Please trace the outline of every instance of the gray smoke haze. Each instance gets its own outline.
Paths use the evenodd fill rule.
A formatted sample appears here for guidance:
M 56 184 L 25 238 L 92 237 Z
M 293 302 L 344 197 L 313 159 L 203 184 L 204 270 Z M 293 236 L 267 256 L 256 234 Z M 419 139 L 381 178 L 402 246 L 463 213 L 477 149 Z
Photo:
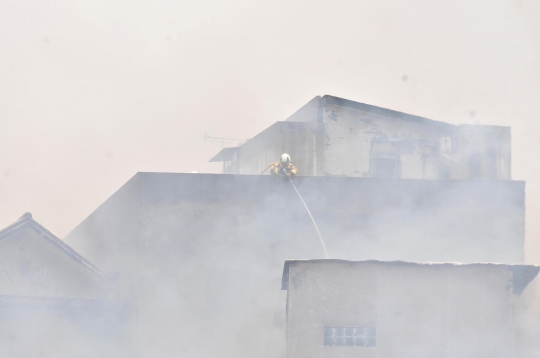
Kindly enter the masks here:
M 66 237 L 66 241 L 98 266 L 116 277 L 119 297 L 134 300 L 137 307 L 137 346 L 141 357 L 154 356 L 172 357 L 181 352 L 187 356 L 202 357 L 219 355 L 223 357 L 285 357 L 285 296 L 279 292 L 283 263 L 287 258 L 308 259 L 324 257 L 316 232 L 301 202 L 288 182 L 268 176 L 147 173 L 138 173 Z M 295 177 L 295 184 L 310 207 L 324 237 L 331 258 L 354 260 L 400 260 L 426 262 L 518 262 L 522 261 L 523 192 L 521 183 L 493 180 L 405 180 L 327 177 Z M 511 293 L 511 276 L 504 276 L 499 288 L 482 293 L 484 302 L 516 301 L 527 307 L 516 315 L 516 322 L 505 321 L 505 329 L 519 331 L 520 347 L 533 353 L 538 349 L 533 338 L 540 331 L 534 323 L 538 316 L 535 304 L 536 290 L 530 289 L 520 297 Z M 466 279 L 472 287 L 490 286 L 492 282 L 481 275 Z M 489 330 L 475 331 L 474 337 L 494 337 L 501 325 Z M 481 339 L 473 341 L 480 352 L 494 350 Z M 432 282 L 419 280 L 418 286 L 429 293 Z M 445 279 L 433 277 L 439 290 L 444 290 Z M 401 301 L 402 297 L 380 294 L 387 301 Z M 505 311 L 513 318 L 512 307 L 505 304 Z M 350 279 L 351 290 L 358 287 L 357 281 Z M 339 296 L 341 291 L 330 290 L 334 296 Z M 432 325 L 440 326 L 441 322 L 434 319 Z M 474 310 L 475 304 L 466 309 Z
M 18 1 L 0 0 L 0 229 L 8 225 L 20 214 L 29 210 L 39 222 L 63 239 L 137 172 L 220 173 L 221 163 L 207 163 L 221 148 L 218 144 L 204 141 L 204 135 L 248 139 L 275 122 L 283 120 L 316 95 L 328 94 L 450 123 L 486 124 L 512 126 L 512 179 L 526 181 L 526 224 L 525 263 L 540 264 L 540 163 L 535 156 L 540 150 L 540 22 L 540 1 L 434 1 L 421 0 L 341 1 L 325 2 L 301 1 Z M 129 315 L 130 331 L 114 342 L 120 346 L 136 339 L 141 355 L 174 356 L 180 349 L 186 357 L 213 354 L 208 336 L 226 352 L 236 352 L 245 332 L 254 333 L 262 324 L 273 329 L 243 345 L 245 356 L 282 357 L 286 293 L 278 291 L 283 259 L 322 258 L 309 218 L 298 201 L 294 213 L 263 208 L 259 217 L 250 212 L 251 207 L 288 205 L 277 195 L 242 209 L 218 206 L 212 211 L 195 203 L 172 205 L 165 210 L 157 204 L 145 206 L 140 217 L 140 247 L 133 248 L 129 231 L 107 225 L 109 221 L 130 222 L 128 217 L 111 217 L 92 228 L 104 235 L 96 240 L 119 237 L 125 239 L 110 244 L 116 261 L 106 260 L 99 248 L 86 246 L 75 232 L 69 244 L 114 278 L 117 301 L 137 299 L 137 314 Z M 392 232 L 392 226 L 368 227 L 360 233 L 344 225 L 337 236 L 329 229 L 331 220 L 320 217 L 332 196 L 318 202 L 308 186 L 298 186 L 320 227 L 331 257 L 351 259 L 399 259 L 404 256 L 424 262 L 437 251 L 430 247 L 420 252 L 405 244 L 371 258 L 353 254 L 368 247 L 358 247 L 357 239 L 378 236 L 397 242 L 404 235 L 413 243 L 422 243 L 404 208 L 375 215 L 370 223 L 393 222 L 412 229 L 408 232 Z M 538 355 L 540 278 L 536 278 L 522 295 L 517 314 L 523 357 Z M 239 233 L 240 249 L 219 243 L 209 249 L 198 237 L 222 238 L 233 226 Z M 258 232 L 274 232 L 280 243 L 290 240 L 289 252 L 261 241 Z M 140 338 L 134 319 L 144 319 L 161 327 Z M 72 342 L 55 356 L 72 356 L 85 342 Z M 484 219 L 498 229 L 500 213 L 495 205 Z M 435 222 L 428 222 L 425 234 L 447 238 Z M 303 228 L 293 234 L 274 224 L 284 220 Z M 204 214 L 214 218 L 213 227 L 196 221 Z M 452 261 L 452 251 L 443 247 L 438 258 Z M 29 332 L 43 342 L 48 338 L 32 328 Z M 87 356 L 104 354 L 102 349 L 91 347 Z M 118 357 L 126 352 L 109 349 L 106 354 Z M 50 333 L 58 340 L 70 330 L 62 331 Z M 2 339 L 11 340 L 10 331 L 0 331 Z M 456 198 L 445 193 L 439 199 L 450 202 Z M 241 326 L 243 331 L 226 330 L 227 325 Z M 180 236 L 185 225 L 192 230 L 186 237 Z M 205 251 L 204 265 L 194 258 Z M 258 261 L 251 253 L 258 252 L 267 261 Z M 307 248 L 304 257 L 289 257 Z M 129 255 L 141 248 L 144 257 Z
M 333 3 L 304 1 L 202 1 L 198 2 L 92 1 L 4 1 L 0 3 L 0 208 L 0 227 L 10 224 L 14 213 L 31 212 L 62 238 L 137 171 L 200 172 L 220 172 L 219 164 L 206 162 L 219 150 L 219 145 L 203 142 L 204 132 L 220 137 L 249 138 L 276 121 L 283 120 L 316 94 L 328 94 L 453 123 L 479 123 L 512 126 L 513 144 L 513 179 L 527 180 L 527 262 L 539 262 L 540 245 L 536 244 L 540 228 L 534 219 L 540 211 L 540 166 L 533 156 L 540 151 L 538 114 L 540 33 L 540 4 L 535 1 L 458 1 L 439 3 L 427 1 L 337 1 Z

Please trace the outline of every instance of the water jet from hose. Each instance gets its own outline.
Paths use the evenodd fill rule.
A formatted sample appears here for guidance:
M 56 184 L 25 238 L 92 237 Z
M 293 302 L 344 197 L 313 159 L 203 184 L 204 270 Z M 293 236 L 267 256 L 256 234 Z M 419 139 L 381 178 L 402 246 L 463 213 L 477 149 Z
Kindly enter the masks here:
M 329 259 L 329 257 L 324 240 L 323 239 L 318 227 L 310 211 L 302 197 L 294 184 L 291 179 L 292 178 L 288 178 L 293 187 L 297 193 L 299 197 L 307 211 L 311 219 L 318 234 L 320 241 L 322 247 L 325 255 L 326 259 Z

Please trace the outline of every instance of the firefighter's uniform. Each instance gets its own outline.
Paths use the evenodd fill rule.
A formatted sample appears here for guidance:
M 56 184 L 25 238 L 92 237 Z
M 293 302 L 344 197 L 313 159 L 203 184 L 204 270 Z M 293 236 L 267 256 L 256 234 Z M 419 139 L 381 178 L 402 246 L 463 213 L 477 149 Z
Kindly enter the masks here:
M 290 162 L 286 162 L 284 163 L 280 162 L 276 162 L 271 166 L 270 170 L 270 174 L 272 175 L 283 176 L 287 176 L 285 177 L 290 178 L 295 175 L 296 175 L 298 171 L 296 167 Z

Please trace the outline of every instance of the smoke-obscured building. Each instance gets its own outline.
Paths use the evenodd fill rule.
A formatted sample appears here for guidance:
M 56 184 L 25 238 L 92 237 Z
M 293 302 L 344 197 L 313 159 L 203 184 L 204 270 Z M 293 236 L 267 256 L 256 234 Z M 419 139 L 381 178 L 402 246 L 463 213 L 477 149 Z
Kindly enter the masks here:
M 114 300 L 114 284 L 110 278 L 57 237 L 34 220 L 29 212 L 17 221 L 0 231 L 0 357 L 121 357 L 130 352 L 129 346 L 133 344 L 134 340 L 129 328 L 132 324 L 130 320 L 133 314 L 125 303 Z
M 535 279 L 540 268 L 536 266 L 489 264 L 423 264 L 403 262 L 320 260 L 304 261 L 287 261 L 284 268 L 282 288 L 287 291 L 287 358 L 357 357 L 370 357 L 399 358 L 403 357 L 426 358 L 436 357 L 459 358 L 497 357 L 508 358 L 529 355 L 520 355 L 523 343 L 520 336 L 523 325 L 520 315 L 523 305 L 521 295 L 531 281 Z
M 225 162 L 225 173 L 256 175 L 138 173 L 64 238 L 71 248 L 27 215 L 0 233 L 0 355 L 17 351 L 26 356 L 49 354 L 47 349 L 60 349 L 55 356 L 176 357 L 253 357 L 284 358 L 295 340 L 320 343 L 320 332 L 313 333 L 308 326 L 311 318 L 297 315 L 286 346 L 286 291 L 279 291 L 284 260 L 324 258 L 324 252 L 310 215 L 290 181 L 258 174 L 286 151 L 302 174 L 292 179 L 318 225 L 331 258 L 358 261 L 373 260 L 423 262 L 463 262 L 464 266 L 441 265 L 350 263 L 361 270 L 341 268 L 320 273 L 326 278 L 313 284 L 300 299 L 317 314 L 326 309 L 340 314 L 324 322 L 323 341 L 331 335 L 334 346 L 339 332 L 362 333 L 367 357 L 380 348 L 379 357 L 395 357 L 393 349 L 402 346 L 410 352 L 430 338 L 425 317 L 406 322 L 416 299 L 437 314 L 443 311 L 439 298 L 460 307 L 476 307 L 480 296 L 465 302 L 472 294 L 493 294 L 504 309 L 505 331 L 513 328 L 507 303 L 516 296 L 516 269 L 533 270 L 524 266 L 472 265 L 476 262 L 524 264 L 525 210 L 525 182 L 510 180 L 510 128 L 490 126 L 457 126 L 329 96 L 317 97 L 284 122 L 275 124 L 241 146 L 222 150 L 213 160 Z M 351 302 L 370 287 L 366 297 L 377 297 L 377 318 L 371 317 L 375 306 L 354 306 Z M 326 357 L 349 356 L 341 348 L 324 350 Z M 437 315 L 432 322 L 439 329 L 452 326 Z M 336 300 L 324 301 L 324 293 L 310 299 L 310 293 L 321 289 Z M 398 331 L 400 326 L 417 325 L 418 333 Z M 338 317 L 357 318 L 362 311 L 368 318 L 347 322 Z M 540 332 L 532 320 L 523 332 Z M 519 339 L 535 342 L 536 335 L 518 334 Z M 463 296 L 449 294 L 449 290 L 468 289 Z M 494 345 L 510 343 L 511 333 Z M 337 263 L 331 261 L 318 263 L 325 269 Z M 56 327 L 49 331 L 34 331 L 34 327 Z M 469 280 L 470 286 L 450 286 L 457 283 Z M 395 341 L 383 332 L 395 330 Z M 410 301 L 395 302 L 395 295 Z M 402 322 L 395 316 L 398 311 L 404 316 Z M 503 283 L 509 284 L 507 292 L 501 289 Z M 423 288 L 433 284 L 433 293 Z
M 107 273 L 117 278 L 122 297 L 136 301 L 138 346 L 140 357 L 174 357 L 180 353 L 192 357 L 285 357 L 285 292 L 279 292 L 283 262 L 288 259 L 325 258 L 317 234 L 303 204 L 289 182 L 271 176 L 198 174 L 138 173 L 67 236 L 66 241 Z M 522 263 L 524 234 L 524 182 L 496 180 L 467 181 L 457 180 L 410 180 L 332 177 L 296 177 L 294 182 L 317 222 L 331 258 L 354 260 L 388 260 Z
M 224 161 L 224 173 L 237 174 L 259 174 L 270 164 L 278 159 L 283 152 L 290 154 L 301 175 L 312 176 L 334 176 L 417 179 L 511 179 L 511 136 L 510 127 L 486 125 L 455 125 L 331 96 L 316 97 L 283 122 L 277 122 L 238 147 L 225 148 L 209 161 Z

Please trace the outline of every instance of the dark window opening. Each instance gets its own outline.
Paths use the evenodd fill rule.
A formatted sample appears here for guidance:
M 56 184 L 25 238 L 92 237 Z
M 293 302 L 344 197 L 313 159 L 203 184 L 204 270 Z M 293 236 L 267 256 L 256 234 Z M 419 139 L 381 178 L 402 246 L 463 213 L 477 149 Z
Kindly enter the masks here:
M 399 178 L 399 164 L 400 164 L 398 159 L 390 158 L 373 158 L 371 164 L 372 168 L 371 169 L 371 177 L 376 178 L 386 178 L 395 179 Z
M 438 178 L 441 179 L 450 179 L 451 175 L 449 166 L 442 163 L 441 162 L 438 166 Z
M 439 157 L 440 155 L 440 145 L 437 141 L 437 143 L 425 143 L 423 147 L 423 156 L 426 157 Z
M 324 326 L 324 346 L 339 346 L 362 347 L 376 347 L 376 327 L 364 326 L 353 327 L 331 326 Z
M 371 148 L 370 169 L 370 177 L 377 178 L 382 178 L 397 179 L 401 177 L 401 165 L 399 151 L 397 145 L 393 143 L 383 142 L 372 142 Z
M 497 155 L 492 151 L 484 153 L 476 152 L 469 155 L 468 161 L 469 171 L 469 179 L 497 179 Z
M 468 159 L 469 175 L 469 179 L 481 179 L 481 159 L 479 154 L 477 153 L 473 153 L 475 154 L 470 155 Z

